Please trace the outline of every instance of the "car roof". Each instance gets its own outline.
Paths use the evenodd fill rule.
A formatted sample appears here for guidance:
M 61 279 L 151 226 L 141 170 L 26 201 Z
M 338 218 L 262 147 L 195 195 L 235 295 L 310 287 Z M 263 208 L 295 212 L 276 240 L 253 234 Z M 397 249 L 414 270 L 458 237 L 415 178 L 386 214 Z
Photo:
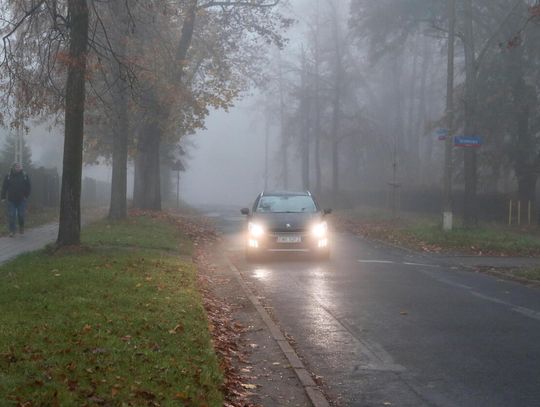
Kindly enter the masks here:
M 311 196 L 311 193 L 308 191 L 264 191 L 259 195 L 262 196 Z

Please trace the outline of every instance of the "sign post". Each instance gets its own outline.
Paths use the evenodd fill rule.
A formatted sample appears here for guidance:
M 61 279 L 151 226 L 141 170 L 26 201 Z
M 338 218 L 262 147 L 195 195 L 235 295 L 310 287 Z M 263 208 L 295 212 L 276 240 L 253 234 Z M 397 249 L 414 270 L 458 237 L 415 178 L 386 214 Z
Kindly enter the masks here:
M 179 208 L 179 196 L 180 176 L 180 172 L 185 170 L 185 168 L 180 160 L 177 160 L 171 167 L 172 170 L 177 172 L 177 176 L 176 195 L 176 206 L 178 210 Z
M 456 147 L 469 148 L 478 148 L 482 146 L 483 145 L 483 141 L 481 137 L 477 136 L 455 136 L 454 139 L 454 146 Z

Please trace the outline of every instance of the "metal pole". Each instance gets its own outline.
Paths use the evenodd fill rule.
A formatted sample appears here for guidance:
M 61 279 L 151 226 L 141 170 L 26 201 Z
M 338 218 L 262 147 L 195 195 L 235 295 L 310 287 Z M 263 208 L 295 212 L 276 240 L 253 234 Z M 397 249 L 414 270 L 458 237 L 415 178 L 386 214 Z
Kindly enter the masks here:
M 452 150 L 454 118 L 454 102 L 453 98 L 454 78 L 454 56 L 456 16 L 456 0 L 448 0 L 448 11 L 449 25 L 448 46 L 447 79 L 446 111 L 448 123 L 448 130 L 445 142 L 444 175 L 444 187 L 443 226 L 443 230 L 448 231 L 452 230 L 453 224 L 452 194 Z
M 180 170 L 177 170 L 177 183 L 176 200 L 176 206 L 178 210 L 179 208 L 179 193 L 180 175 Z
M 513 204 L 512 200 L 509 200 L 509 210 L 508 225 L 511 226 L 512 224 L 512 208 Z
M 517 206 L 517 223 L 520 227 L 521 223 L 521 201 L 518 201 Z
M 264 188 L 265 192 L 268 188 L 269 174 L 269 127 L 270 127 L 268 114 L 269 115 L 268 108 L 269 110 L 269 104 L 267 103 L 265 115 L 265 142 L 264 165 Z

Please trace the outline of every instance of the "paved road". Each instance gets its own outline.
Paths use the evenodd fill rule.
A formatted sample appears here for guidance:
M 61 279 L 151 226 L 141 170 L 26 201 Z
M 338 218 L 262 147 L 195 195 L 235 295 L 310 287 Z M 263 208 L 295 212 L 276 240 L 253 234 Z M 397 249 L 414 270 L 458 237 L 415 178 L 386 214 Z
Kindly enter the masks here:
M 463 270 L 442 258 L 421 256 L 370 242 L 348 234 L 336 234 L 334 251 L 331 262 L 319 263 L 303 259 L 287 258 L 255 264 L 241 263 L 243 275 L 272 308 L 282 328 L 296 340 L 298 352 L 315 374 L 322 376 L 330 394 L 347 406 L 434 406 L 485 407 L 540 406 L 540 291 L 485 275 Z M 220 228 L 226 234 L 229 249 L 232 253 L 242 249 L 240 236 L 241 218 L 232 213 L 213 213 Z

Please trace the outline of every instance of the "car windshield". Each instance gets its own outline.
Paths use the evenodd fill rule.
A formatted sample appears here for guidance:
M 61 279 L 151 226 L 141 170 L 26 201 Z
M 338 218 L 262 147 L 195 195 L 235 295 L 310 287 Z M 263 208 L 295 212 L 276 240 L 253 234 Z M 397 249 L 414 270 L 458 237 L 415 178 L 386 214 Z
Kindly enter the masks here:
M 271 213 L 313 213 L 317 211 L 316 205 L 310 196 L 264 196 L 260 198 L 256 211 L 256 212 Z

